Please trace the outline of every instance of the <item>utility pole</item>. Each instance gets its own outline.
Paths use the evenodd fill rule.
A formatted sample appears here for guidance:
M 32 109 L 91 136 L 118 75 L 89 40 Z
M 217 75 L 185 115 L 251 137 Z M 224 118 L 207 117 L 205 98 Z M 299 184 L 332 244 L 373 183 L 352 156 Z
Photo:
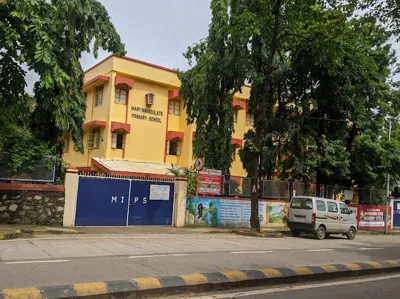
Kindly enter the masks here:
M 387 233 L 388 229 L 388 216 L 390 197 L 390 179 L 389 170 L 387 173 L 387 180 L 386 184 L 387 190 L 387 197 L 385 203 L 385 233 Z M 391 140 L 391 120 L 389 120 L 389 125 L 388 138 L 389 144 Z

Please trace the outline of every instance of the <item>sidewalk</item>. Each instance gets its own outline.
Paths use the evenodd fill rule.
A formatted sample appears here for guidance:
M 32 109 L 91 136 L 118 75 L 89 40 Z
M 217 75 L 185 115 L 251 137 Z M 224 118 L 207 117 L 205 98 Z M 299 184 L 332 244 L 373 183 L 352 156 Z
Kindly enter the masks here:
M 22 237 L 33 237 L 37 235 L 62 234 L 73 235 L 87 234 L 92 235 L 144 235 L 167 234 L 228 234 L 232 233 L 232 230 L 237 228 L 207 227 L 196 228 L 188 227 L 181 228 L 160 226 L 143 226 L 121 227 L 83 227 L 65 228 L 31 225 L 0 225 L 0 234 L 13 233 L 17 231 L 22 233 Z M 262 231 L 271 233 L 278 232 L 286 235 L 290 235 L 290 231 L 288 227 L 282 227 L 280 228 L 263 228 Z M 363 234 L 378 235 L 385 233 L 382 231 L 371 231 L 359 230 L 357 234 Z M 393 235 L 400 235 L 400 229 L 389 230 L 388 234 Z M 249 228 L 245 228 L 242 230 L 249 230 Z

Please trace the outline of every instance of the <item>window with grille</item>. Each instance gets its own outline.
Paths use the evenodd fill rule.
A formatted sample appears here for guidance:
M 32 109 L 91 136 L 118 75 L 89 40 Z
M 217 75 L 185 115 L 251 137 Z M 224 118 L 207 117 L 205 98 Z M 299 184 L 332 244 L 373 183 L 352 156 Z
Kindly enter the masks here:
M 169 114 L 180 115 L 180 101 L 178 100 L 173 100 L 169 101 Z
M 176 140 L 167 141 L 167 155 L 171 155 L 180 156 L 181 148 L 181 143 L 180 141 L 175 139 Z
M 95 149 L 99 148 L 100 138 L 100 127 L 98 127 L 92 129 L 90 134 L 88 136 L 88 149 Z
M 236 161 L 236 147 L 232 147 L 232 160 L 235 161 Z
M 97 87 L 96 88 L 96 93 L 95 106 L 97 106 L 102 105 L 103 101 L 103 92 L 104 86 L 102 85 Z
M 125 145 L 125 134 L 121 133 L 113 133 L 112 136 L 112 140 L 111 147 L 114 149 L 124 149 Z
M 126 105 L 127 101 L 128 90 L 124 88 L 115 88 L 115 103 L 117 103 L 121 104 Z
M 237 109 L 234 109 L 233 113 L 234 111 L 233 117 L 234 115 L 234 123 L 237 123 L 238 119 L 238 110 Z
M 254 126 L 254 116 L 252 114 L 248 113 L 246 115 L 246 125 L 249 126 Z

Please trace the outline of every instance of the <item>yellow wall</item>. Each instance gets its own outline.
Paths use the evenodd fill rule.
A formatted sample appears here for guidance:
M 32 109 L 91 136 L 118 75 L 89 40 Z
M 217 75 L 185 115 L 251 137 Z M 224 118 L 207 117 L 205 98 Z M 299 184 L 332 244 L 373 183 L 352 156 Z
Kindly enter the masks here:
M 87 136 L 91 129 L 86 128 L 84 138 L 85 151 L 83 155 L 73 150 L 73 143 L 71 140 L 69 152 L 64 154 L 64 159 L 73 166 L 91 166 L 91 157 L 97 157 L 111 159 L 122 159 L 124 153 L 124 159 L 128 160 L 158 163 L 171 163 L 186 167 L 193 166 L 193 142 L 192 137 L 196 125 L 186 125 L 186 113 L 183 106 L 183 100 L 181 104 L 180 116 L 168 114 L 169 107 L 168 94 L 169 90 L 179 89 L 180 82 L 175 72 L 170 71 L 127 59 L 115 57 L 111 57 L 94 68 L 85 73 L 85 82 L 101 75 L 109 76 L 110 80 L 104 85 L 103 104 L 94 108 L 95 99 L 94 84 L 86 87 L 84 91 L 87 92 L 87 107 L 85 123 L 96 120 L 106 121 L 106 127 L 102 127 L 100 133 L 105 143 L 100 142 L 100 149 L 87 150 Z M 112 136 L 111 121 L 125 123 L 126 115 L 126 109 L 128 109 L 127 123 L 131 125 L 131 133 L 125 135 L 125 151 L 111 148 L 111 140 Z M 117 75 L 134 79 L 134 87 L 129 92 L 128 106 L 114 103 L 115 95 L 115 79 Z M 184 132 L 184 139 L 181 143 L 181 156 L 165 155 L 166 131 Z M 250 127 L 245 125 L 246 121 L 246 109 L 238 110 L 238 121 L 232 138 L 243 139 L 244 134 Z M 231 175 L 247 176 L 241 165 L 240 157 L 237 155 L 235 160 L 232 164 Z M 235 94 L 235 99 L 245 102 L 250 96 L 250 90 L 249 86 L 244 86 L 242 92 Z M 145 95 L 152 92 L 155 96 L 155 104 L 150 106 L 145 104 Z M 156 111 L 160 111 L 163 115 L 153 115 L 142 111 L 143 108 L 149 108 Z M 145 116 L 146 120 L 135 118 L 132 114 Z M 157 118 L 161 121 L 150 121 L 150 117 Z

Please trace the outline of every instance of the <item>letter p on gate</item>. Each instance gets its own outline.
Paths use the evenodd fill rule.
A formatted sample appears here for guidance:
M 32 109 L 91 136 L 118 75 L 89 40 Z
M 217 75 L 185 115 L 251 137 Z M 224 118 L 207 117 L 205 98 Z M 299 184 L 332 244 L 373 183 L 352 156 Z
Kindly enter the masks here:
M 134 199 L 134 203 L 136 203 L 139 199 L 140 198 L 136 197 Z

